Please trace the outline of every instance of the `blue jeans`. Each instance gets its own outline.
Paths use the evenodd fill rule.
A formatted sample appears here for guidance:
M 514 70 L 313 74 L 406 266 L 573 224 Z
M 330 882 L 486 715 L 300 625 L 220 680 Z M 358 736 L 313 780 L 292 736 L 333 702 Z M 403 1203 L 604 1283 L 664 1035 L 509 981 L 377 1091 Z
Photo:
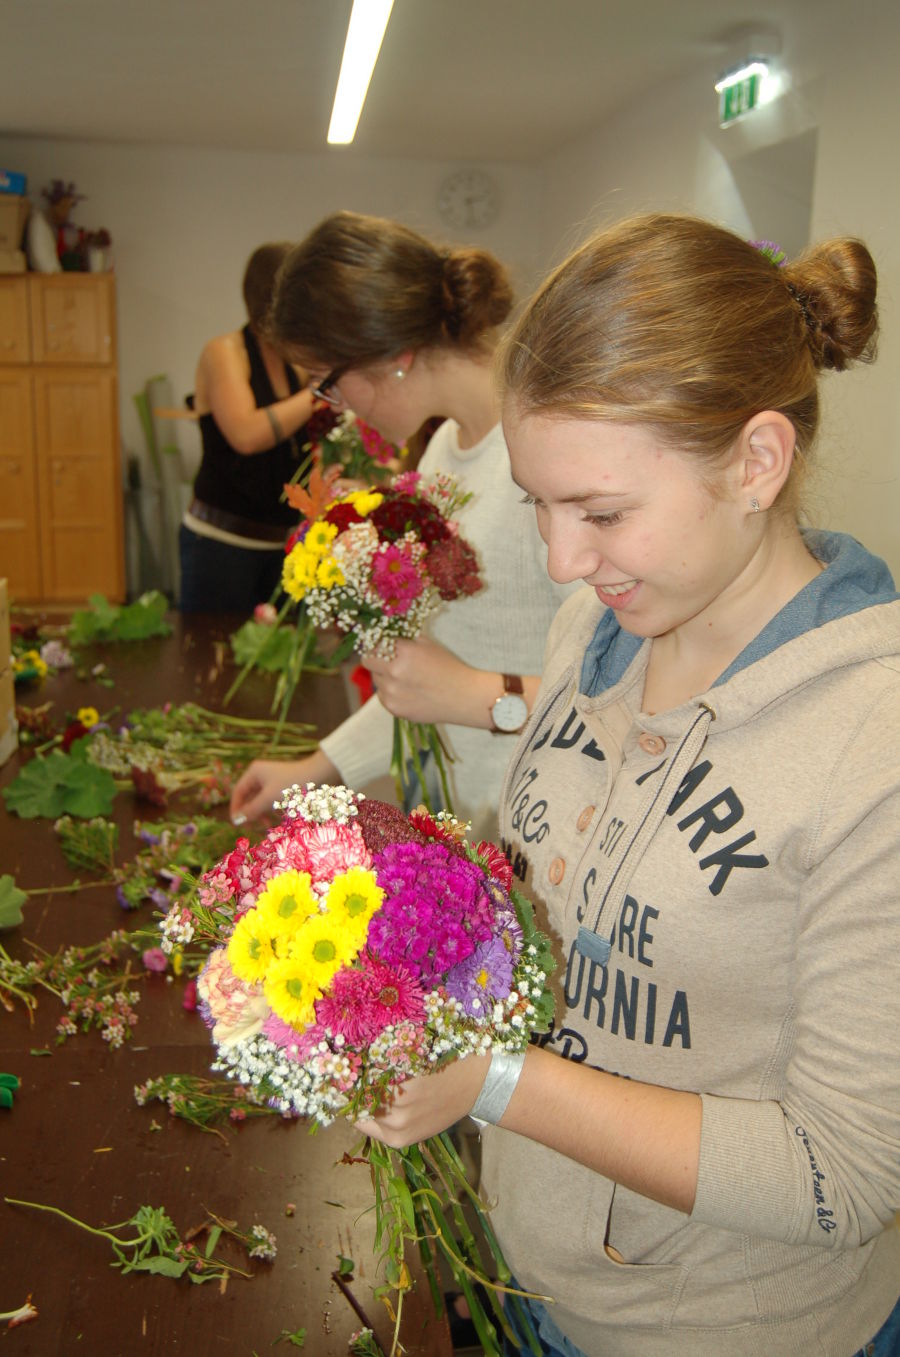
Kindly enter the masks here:
M 257 604 L 269 601 L 280 582 L 284 558 L 284 550 L 277 545 L 270 550 L 257 550 L 235 546 L 196 534 L 181 523 L 179 530 L 180 575 L 179 608 L 182 612 L 226 613 L 251 614 Z
M 538 1301 L 522 1299 L 521 1304 L 540 1343 L 543 1357 L 584 1357 L 583 1353 L 561 1333 L 545 1306 Z M 856 1352 L 852 1357 L 900 1357 L 900 1299 L 875 1337 Z M 507 1314 L 512 1328 L 521 1342 L 518 1350 L 507 1342 L 504 1348 L 505 1357 L 528 1357 L 530 1350 L 523 1324 L 517 1321 L 514 1309 L 507 1304 Z M 514 1279 L 510 1285 L 518 1286 Z

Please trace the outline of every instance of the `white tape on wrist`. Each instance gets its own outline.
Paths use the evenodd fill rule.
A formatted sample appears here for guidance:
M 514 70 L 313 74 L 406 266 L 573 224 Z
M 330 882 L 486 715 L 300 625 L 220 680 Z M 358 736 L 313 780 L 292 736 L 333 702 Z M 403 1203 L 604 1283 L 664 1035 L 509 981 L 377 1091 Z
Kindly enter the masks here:
M 498 1048 L 494 1048 L 486 1078 L 478 1097 L 469 1115 L 472 1119 L 481 1124 L 495 1124 L 500 1121 L 508 1106 L 521 1074 L 525 1059 L 526 1051 L 512 1053 Z

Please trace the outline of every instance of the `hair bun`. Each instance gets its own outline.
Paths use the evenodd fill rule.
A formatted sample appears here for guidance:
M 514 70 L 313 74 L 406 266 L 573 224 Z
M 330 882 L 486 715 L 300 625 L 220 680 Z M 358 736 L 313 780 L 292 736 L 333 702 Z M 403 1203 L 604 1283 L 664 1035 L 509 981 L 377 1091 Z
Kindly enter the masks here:
M 481 249 L 468 247 L 448 250 L 443 254 L 442 287 L 443 326 L 447 339 L 464 346 L 475 341 L 487 331 L 502 323 L 508 316 L 513 303 L 513 293 L 505 268 L 493 255 Z
M 783 275 L 788 288 L 800 306 L 806 322 L 810 347 L 816 367 L 841 371 L 854 361 L 871 361 L 875 355 L 878 322 L 876 301 L 877 279 L 875 264 L 867 247 L 858 239 L 842 238 L 824 242 L 810 249 L 784 267 Z

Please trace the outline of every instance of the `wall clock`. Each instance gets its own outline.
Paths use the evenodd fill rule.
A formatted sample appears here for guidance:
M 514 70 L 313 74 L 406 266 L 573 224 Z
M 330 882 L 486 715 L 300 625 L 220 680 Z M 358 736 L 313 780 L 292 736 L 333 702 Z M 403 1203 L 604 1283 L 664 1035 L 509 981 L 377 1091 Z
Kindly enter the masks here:
M 493 177 L 485 171 L 474 169 L 463 169 L 452 172 L 444 179 L 438 191 L 437 206 L 442 219 L 450 226 L 461 229 L 485 227 L 494 221 L 499 213 L 500 203 L 499 189 Z

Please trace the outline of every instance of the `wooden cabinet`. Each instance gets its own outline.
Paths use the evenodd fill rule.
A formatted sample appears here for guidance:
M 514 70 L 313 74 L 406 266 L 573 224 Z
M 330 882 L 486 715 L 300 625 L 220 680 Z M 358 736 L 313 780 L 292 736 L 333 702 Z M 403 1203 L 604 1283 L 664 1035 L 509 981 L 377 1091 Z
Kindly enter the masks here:
M 111 275 L 65 274 L 55 275 L 0 276 L 0 575 L 6 575 L 13 601 L 78 602 L 99 591 L 115 602 L 124 599 L 123 499 L 118 435 L 114 281 Z

